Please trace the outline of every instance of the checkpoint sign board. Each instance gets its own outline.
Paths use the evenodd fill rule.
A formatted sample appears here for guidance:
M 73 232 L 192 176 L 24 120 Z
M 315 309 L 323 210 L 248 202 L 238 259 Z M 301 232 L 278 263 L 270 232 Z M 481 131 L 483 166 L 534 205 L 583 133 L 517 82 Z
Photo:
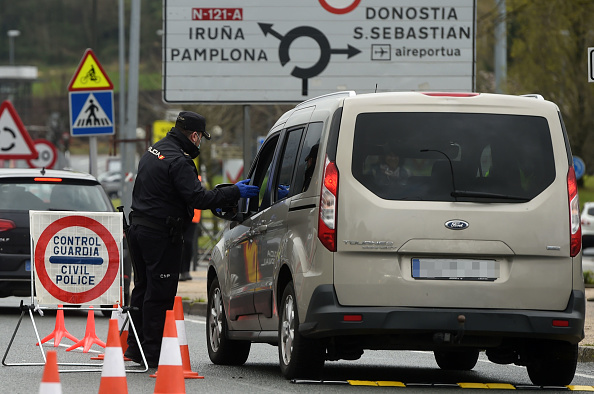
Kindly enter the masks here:
M 110 212 L 106 213 L 59 211 L 32 211 L 30 213 L 30 230 L 33 243 L 33 273 L 35 278 L 36 296 L 39 305 L 79 304 L 77 305 L 111 305 L 120 302 L 120 292 L 122 259 L 123 219 L 121 213 Z
M 91 49 L 87 49 L 84 54 L 79 65 L 68 86 L 70 110 L 70 127 L 72 136 L 86 136 L 111 135 L 115 134 L 114 119 L 113 94 L 113 84 Z
M 163 72 L 164 102 L 215 102 L 238 103 L 298 102 L 320 95 L 343 90 L 354 90 L 360 93 L 387 91 L 473 91 L 475 84 L 475 30 L 476 0 L 364 0 L 262 0 L 256 1 L 234 0 L 164 0 Z

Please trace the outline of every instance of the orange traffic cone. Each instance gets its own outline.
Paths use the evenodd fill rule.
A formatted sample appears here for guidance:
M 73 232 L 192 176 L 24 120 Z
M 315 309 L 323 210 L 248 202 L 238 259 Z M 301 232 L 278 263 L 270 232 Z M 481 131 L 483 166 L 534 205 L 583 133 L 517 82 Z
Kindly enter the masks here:
M 105 348 L 106 344 L 99 339 L 96 334 L 95 329 L 95 324 L 93 307 L 91 305 L 89 308 L 88 315 L 87 324 L 84 338 L 78 342 L 66 349 L 66 351 L 70 351 L 79 347 L 83 346 L 83 352 L 87 353 L 93 344 L 96 344 L 104 348 Z
M 179 394 L 186 394 L 180 348 L 177 336 L 176 324 L 173 310 L 167 310 L 166 315 L 165 323 L 158 368 L 158 373 L 156 377 L 156 381 L 154 393 L 157 394 L 174 393 Z
M 182 297 L 176 295 L 173 309 L 175 318 L 178 339 L 182 360 L 184 378 L 189 379 L 202 379 L 205 377 L 200 375 L 196 372 L 192 371 L 190 362 L 189 349 L 186 335 L 184 318 Z M 150 376 L 155 378 L 159 371 Z
M 48 351 L 46 354 L 46 361 L 43 374 L 41 383 L 39 389 L 39 394 L 61 394 L 62 392 L 57 362 L 57 351 Z
M 198 374 L 198 373 L 191 370 L 189 350 L 186 334 L 182 298 L 181 296 L 176 296 L 173 309 L 176 322 L 176 326 L 182 361 L 184 378 L 196 379 L 197 378 L 202 379 L 205 377 Z
M 126 315 L 122 311 L 116 303 L 112 306 L 119 309 L 112 311 L 111 319 L 116 319 L 118 323 L 118 332 L 121 332 L 120 337 L 120 342 L 123 355 L 128 347 L 127 341 L 128 333 L 128 323 L 126 323 Z M 99 355 L 91 357 L 91 360 L 104 360 L 104 354 L 99 354 Z M 131 360 L 124 356 L 124 361 L 131 361 Z M 122 330 L 123 325 L 126 324 L 125 328 Z
M 127 394 L 128 392 L 123 356 L 120 343 L 118 325 L 117 319 L 110 319 L 109 324 L 109 328 L 102 372 L 99 390 L 98 394 Z
M 54 340 L 54 347 L 58 347 L 63 337 L 66 337 L 74 342 L 78 342 L 78 339 L 76 338 L 67 331 L 65 327 L 64 314 L 64 309 L 57 309 L 56 315 L 56 319 L 55 328 L 53 332 L 41 340 L 41 344 L 46 342 L 53 338 Z M 63 305 L 58 305 L 59 308 L 63 308 Z M 40 342 L 35 345 L 40 346 Z

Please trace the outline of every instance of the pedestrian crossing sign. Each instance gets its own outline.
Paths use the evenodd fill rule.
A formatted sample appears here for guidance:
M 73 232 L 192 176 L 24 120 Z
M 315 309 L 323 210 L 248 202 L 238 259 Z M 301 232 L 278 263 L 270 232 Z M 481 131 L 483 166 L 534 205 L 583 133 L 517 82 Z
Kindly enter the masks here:
M 70 102 L 70 114 L 71 136 L 85 136 L 112 135 L 115 133 L 114 122 L 113 91 L 108 91 L 69 92 Z
M 68 86 L 68 91 L 108 90 L 113 90 L 113 84 L 99 62 L 91 49 L 87 49 L 84 54 L 76 71 Z

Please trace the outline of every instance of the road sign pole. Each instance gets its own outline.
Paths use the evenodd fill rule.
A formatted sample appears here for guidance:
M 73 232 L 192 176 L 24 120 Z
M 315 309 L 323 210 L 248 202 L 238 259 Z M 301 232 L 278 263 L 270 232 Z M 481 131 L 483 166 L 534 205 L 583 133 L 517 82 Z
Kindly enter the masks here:
M 89 138 L 89 173 L 94 176 L 97 177 L 98 175 L 97 164 L 98 158 L 97 160 L 98 153 L 97 142 L 97 138 L 96 136 L 92 136 L 90 137 Z
M 136 136 L 136 132 L 138 112 L 138 78 L 140 34 L 140 16 L 141 4 L 140 0 L 133 0 L 131 4 L 130 29 L 129 65 L 127 106 L 126 107 L 127 113 L 123 139 L 127 141 L 122 143 L 121 160 L 122 165 L 121 167 L 123 183 L 122 202 L 126 215 L 130 212 L 132 201 L 132 189 L 133 183 L 125 180 L 129 178 L 125 175 L 135 173 Z

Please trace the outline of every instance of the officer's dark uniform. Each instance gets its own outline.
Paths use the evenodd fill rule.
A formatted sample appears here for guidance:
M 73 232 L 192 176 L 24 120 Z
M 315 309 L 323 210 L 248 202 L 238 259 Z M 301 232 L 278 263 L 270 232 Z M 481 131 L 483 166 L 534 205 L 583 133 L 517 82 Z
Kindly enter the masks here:
M 158 365 L 166 311 L 173 308 L 181 265 L 182 239 L 184 229 L 192 221 L 193 209 L 208 209 L 231 205 L 237 202 L 240 197 L 240 190 L 236 185 L 207 191 L 201 184 L 193 159 L 199 154 L 199 150 L 179 128 L 173 127 L 165 137 L 150 147 L 140 160 L 136 179 L 133 190 L 132 211 L 130 215 L 131 227 L 129 233 L 129 242 L 134 262 L 134 287 L 131 297 L 131 306 L 139 308 L 131 314 L 149 366 L 154 367 Z M 210 140 L 208 133 L 204 132 L 204 118 L 192 112 L 181 112 L 178 121 L 185 120 L 185 129 L 202 132 Z M 129 335 L 126 356 L 136 361 L 141 360 L 139 349 L 133 334 Z

